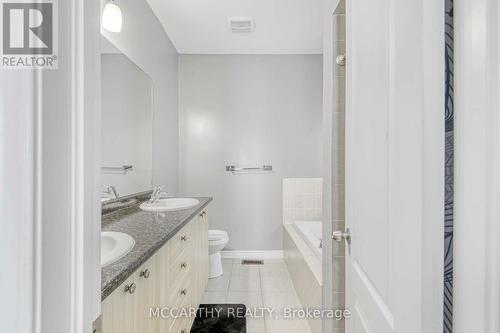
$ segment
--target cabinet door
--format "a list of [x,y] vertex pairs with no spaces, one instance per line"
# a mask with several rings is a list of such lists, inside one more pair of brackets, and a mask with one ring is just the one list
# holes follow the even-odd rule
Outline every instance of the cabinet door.
[[208,245],[209,247],[208,238],[208,209],[205,209],[199,217],[198,223],[199,237],[199,248],[198,252],[199,262],[199,274],[198,279],[199,287],[198,285],[199,292],[201,297],[205,291],[206,286],[208,281],[209,262],[209,258]]
[[208,238],[209,224],[209,211],[207,207],[206,212],[206,213],[204,217],[204,225],[203,223],[204,229],[203,228],[204,236],[204,245],[203,249],[204,267],[204,276],[203,280],[204,284],[204,289],[205,289],[208,282],[209,270],[209,242]]
[[160,272],[158,265],[158,256],[155,254],[134,273],[137,286],[135,308],[135,333],[154,333],[158,332],[159,319],[150,316],[150,309],[158,306],[157,301],[157,282],[160,278],[159,276]]
[[[157,260],[158,274],[156,283],[157,287],[157,306],[161,308],[169,308],[172,306],[170,302],[171,294],[170,285],[170,281],[171,275],[169,267],[169,253],[170,255],[169,249],[170,241],[158,251],[157,256]],[[169,332],[169,329],[172,323],[172,318],[159,318],[158,321],[158,332],[165,333]]]
[[201,296],[203,291],[200,288],[199,282],[200,278],[200,274],[202,274],[202,269],[201,265],[202,259],[200,255],[201,243],[202,239],[201,238],[202,232],[200,228],[201,224],[202,214],[200,213],[191,223],[195,223],[196,235],[196,245],[192,249],[193,272],[192,289],[193,291],[192,306],[197,307],[201,301]]
[[135,310],[134,306],[136,295],[136,285],[135,276],[133,275],[128,279],[103,301],[102,306],[103,333],[134,333],[135,321]]

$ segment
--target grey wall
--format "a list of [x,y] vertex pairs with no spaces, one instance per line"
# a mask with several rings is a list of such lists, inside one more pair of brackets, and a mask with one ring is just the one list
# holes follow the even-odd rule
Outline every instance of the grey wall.
[[121,33],[116,34],[103,30],[102,33],[118,48],[151,77],[153,84],[153,184],[160,184],[165,185],[168,192],[173,195],[177,193],[178,185],[178,53],[146,1],[128,0],[120,0],[119,4],[123,14],[123,27]]
[[[210,228],[226,230],[231,237],[227,250],[282,250],[281,184],[284,177],[322,177],[322,57],[318,55],[281,56],[235,55],[221,56],[181,55],[179,69],[180,169],[180,190],[185,195],[213,196],[214,200],[211,211]],[[225,172],[224,167],[230,164],[249,166],[272,164],[275,172],[271,174],[235,175]]]

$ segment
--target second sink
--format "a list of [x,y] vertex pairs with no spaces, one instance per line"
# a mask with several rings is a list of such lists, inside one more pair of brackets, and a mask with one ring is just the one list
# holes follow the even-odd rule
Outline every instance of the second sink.
[[190,208],[199,204],[199,200],[192,198],[169,198],[165,199],[160,199],[155,202],[151,204],[147,202],[142,203],[139,207],[143,210],[153,212],[159,212],[174,211],[186,209]]
[[129,235],[124,233],[118,232],[101,232],[101,266],[105,266],[114,262],[118,260],[123,257],[131,251],[135,244],[135,240]]

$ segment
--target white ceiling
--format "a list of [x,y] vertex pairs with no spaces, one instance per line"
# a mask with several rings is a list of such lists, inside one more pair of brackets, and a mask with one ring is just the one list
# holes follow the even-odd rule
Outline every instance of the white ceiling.
[[[322,54],[322,0],[147,0],[180,54]],[[255,32],[247,34],[229,32],[227,25],[228,18],[233,16],[240,17],[253,17],[255,21]]]

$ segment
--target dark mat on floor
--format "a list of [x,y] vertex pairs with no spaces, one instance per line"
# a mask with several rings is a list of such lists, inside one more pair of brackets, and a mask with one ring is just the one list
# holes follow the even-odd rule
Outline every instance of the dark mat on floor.
[[246,317],[245,319],[246,306],[242,304],[202,304],[198,310],[196,318],[191,329],[191,333],[246,333]]

